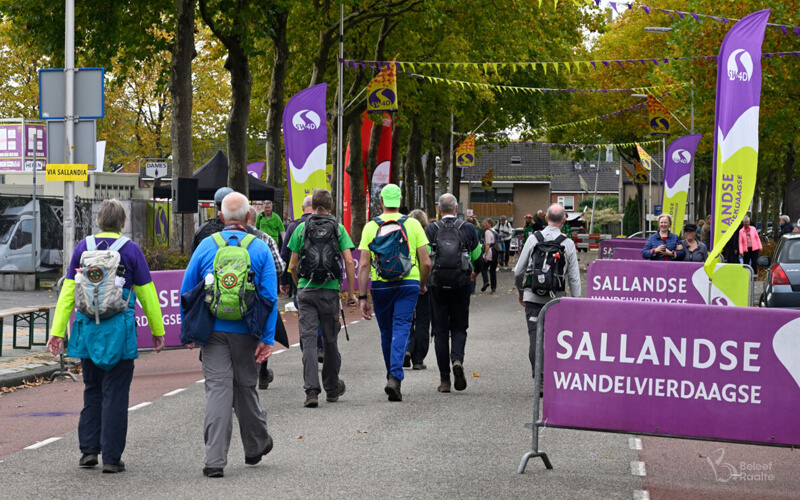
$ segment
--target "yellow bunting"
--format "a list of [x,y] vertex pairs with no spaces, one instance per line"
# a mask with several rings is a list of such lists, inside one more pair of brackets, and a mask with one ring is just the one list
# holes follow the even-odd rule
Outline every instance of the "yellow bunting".
[[[543,63],[542,66],[545,76],[546,75],[547,69],[547,64],[545,63]],[[535,63],[534,66],[535,68]]]
[[568,62],[564,62],[563,65],[564,65],[567,72],[569,73],[571,72],[570,65]]
[[554,69],[557,76],[558,74],[558,70],[559,72],[558,68],[559,63],[553,63]]

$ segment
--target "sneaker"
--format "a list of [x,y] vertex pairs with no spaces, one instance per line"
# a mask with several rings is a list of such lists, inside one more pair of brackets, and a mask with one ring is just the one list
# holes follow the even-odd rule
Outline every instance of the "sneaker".
[[453,362],[453,368],[452,368],[455,380],[453,385],[457,391],[461,391],[465,390],[467,386],[467,382],[464,374],[464,370],[461,361],[457,360]]
[[272,437],[268,435],[268,440],[266,445],[264,449],[260,454],[253,457],[245,457],[245,465],[254,465],[258,464],[261,460],[263,456],[267,455],[272,450],[273,446],[273,441]]
[[424,370],[428,367],[423,363],[416,363],[418,364],[413,364],[413,370]]
[[439,385],[437,389],[438,392],[443,393],[450,393],[451,391],[451,383],[448,379],[448,381],[442,381]]
[[481,289],[481,292],[484,292],[489,288],[490,284],[484,284]]
[[274,373],[272,369],[267,369],[265,374],[259,374],[258,389],[261,390],[266,390],[274,379]]
[[404,368],[408,368],[412,366],[411,359],[411,353],[407,351],[406,351],[404,359],[403,366]]
[[224,473],[222,468],[215,468],[203,467],[203,475],[210,478],[220,478],[224,477]]
[[394,377],[390,376],[385,387],[385,392],[388,396],[388,400],[393,402],[397,402],[402,401],[401,386],[401,381]]
[[304,407],[309,408],[316,408],[318,405],[318,395],[315,391],[311,391],[307,393],[307,395],[306,399],[304,403]]
[[338,379],[338,387],[336,393],[327,393],[326,398],[326,402],[334,402],[338,401],[339,397],[345,393],[346,389],[345,383],[342,379]]
[[322,348],[318,348],[317,351],[317,355],[318,363],[323,363],[324,361],[324,352]]
[[126,470],[125,465],[123,461],[119,461],[117,464],[113,464],[107,463],[104,464],[102,470],[103,473],[114,473],[123,472]]
[[98,463],[98,454],[83,454],[79,461],[79,467],[84,468],[90,468],[95,467]]

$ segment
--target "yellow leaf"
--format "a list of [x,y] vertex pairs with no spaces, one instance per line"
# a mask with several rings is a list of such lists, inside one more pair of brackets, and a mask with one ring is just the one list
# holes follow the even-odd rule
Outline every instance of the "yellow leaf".
[[480,374],[477,372],[475,372],[471,375],[476,378],[480,377]]

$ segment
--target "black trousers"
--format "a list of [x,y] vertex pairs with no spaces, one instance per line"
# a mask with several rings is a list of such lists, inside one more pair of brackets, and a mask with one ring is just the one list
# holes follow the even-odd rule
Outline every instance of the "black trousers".
[[470,288],[468,284],[460,287],[446,289],[439,287],[430,287],[431,300],[434,322],[434,336],[437,364],[439,368],[441,381],[450,381],[450,365],[452,361],[464,361],[465,348],[469,323]]
[[758,266],[757,262],[759,257],[759,249],[753,250],[750,246],[747,251],[742,255],[744,265],[749,265],[753,270],[755,278],[757,279],[758,273]]
[[429,292],[420,296],[416,304],[414,319],[412,323],[407,351],[411,353],[412,364],[417,365],[422,364],[429,350],[431,338],[431,328],[432,324],[431,309],[431,293]]
[[497,269],[498,263],[497,252],[493,251],[493,260],[487,262],[483,262],[482,270],[481,270],[483,281],[484,287],[487,283],[491,283],[491,287],[492,291],[495,291],[497,287]]

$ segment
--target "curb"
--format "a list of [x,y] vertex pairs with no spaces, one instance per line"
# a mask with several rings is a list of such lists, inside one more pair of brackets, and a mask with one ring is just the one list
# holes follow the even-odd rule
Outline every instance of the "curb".
[[[0,376],[0,387],[14,387],[19,386],[38,378],[48,378],[61,369],[59,364],[55,365],[51,365],[39,367],[17,373],[13,373]],[[78,364],[71,362],[65,362],[65,368],[68,370]]]

